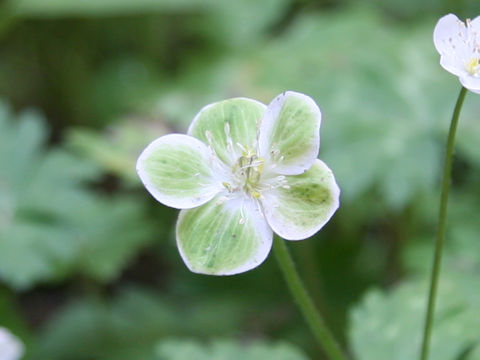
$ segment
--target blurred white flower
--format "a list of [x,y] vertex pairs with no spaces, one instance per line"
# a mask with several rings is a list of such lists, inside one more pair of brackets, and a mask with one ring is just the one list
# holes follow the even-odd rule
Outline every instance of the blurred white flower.
[[24,352],[24,347],[20,340],[16,337],[6,328],[0,327],[0,360],[19,360],[22,356]]
[[480,15],[473,20],[467,19],[465,23],[458,19],[458,17],[452,14],[448,14],[439,20],[434,30],[433,38],[435,46],[441,57],[440,63],[442,67],[451,73],[459,77],[461,84],[466,88],[475,93],[480,93]]

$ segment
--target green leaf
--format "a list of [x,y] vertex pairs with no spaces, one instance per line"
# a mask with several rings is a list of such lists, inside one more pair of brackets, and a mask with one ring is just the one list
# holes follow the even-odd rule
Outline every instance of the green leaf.
[[191,340],[186,340],[171,339],[164,340],[158,344],[156,350],[157,360],[182,360],[186,359],[205,360],[209,360],[213,359],[218,360],[303,360],[308,358],[299,350],[290,344],[281,342],[277,343],[268,343],[261,341],[255,341],[244,344],[231,340],[216,340],[206,344]]
[[[79,272],[101,282],[109,282],[115,279],[137,253],[149,243],[154,236],[163,236],[162,230],[158,230],[151,222],[147,222],[143,205],[134,197],[118,197],[111,199],[102,198],[97,196],[95,201],[90,201],[78,207],[75,216],[75,233],[73,239],[77,242],[74,248],[74,256],[68,266],[71,272]],[[57,242],[51,248],[52,252],[59,247]]]
[[47,151],[44,147],[46,129],[39,114],[27,113],[20,114],[16,122],[5,104],[0,104],[0,214],[0,278],[11,286],[26,289],[39,282],[45,282],[64,277],[74,272],[80,272],[105,282],[116,276],[131,256],[149,240],[152,228],[145,222],[142,205],[127,198],[105,199],[87,188],[85,184],[100,175],[98,169],[89,162],[74,156],[58,147]]
[[[427,281],[412,281],[404,283],[387,293],[377,290],[371,290],[364,297],[360,304],[354,307],[350,314],[350,329],[349,336],[352,350],[358,360],[383,359],[399,360],[416,358],[419,354],[426,306],[426,296],[428,289]],[[456,271],[450,267],[444,267],[439,287],[438,300],[431,341],[431,347],[429,359],[442,360],[456,360],[467,349],[478,342],[480,338],[479,326],[480,316],[478,309],[480,305],[480,297],[477,290],[478,273],[460,272]]]
[[196,294],[195,298],[187,296],[179,303],[178,296],[166,297],[165,293],[161,294],[138,288],[120,289],[114,297],[109,299],[88,298],[78,299],[58,310],[40,332],[36,342],[29,348],[30,360],[58,360],[99,359],[106,360],[130,360],[134,359],[155,360],[156,344],[163,339],[178,336],[189,337],[198,335],[198,329],[202,329],[202,335],[207,337],[234,336],[245,322],[245,314],[250,314],[251,305],[243,303],[240,297],[226,297],[220,293],[213,297],[208,294]]
[[[476,221],[472,221],[472,214],[477,213],[480,196],[477,191],[478,187],[478,181],[476,177],[465,183],[458,189],[450,194],[448,213],[448,223],[446,231],[444,257],[443,263],[454,266],[459,263],[468,270],[480,266],[480,243],[477,238],[480,231],[480,224]],[[422,199],[422,205],[415,214],[417,220],[431,225],[427,227],[422,231],[417,231],[415,237],[406,242],[402,248],[402,258],[406,270],[413,275],[426,276],[431,270],[433,255],[435,233],[431,230],[437,221],[437,208],[440,194],[431,194],[433,195]]]
[[209,17],[201,24],[200,31],[212,41],[217,42],[224,47],[234,50],[237,49],[241,52],[254,47],[254,45],[262,44],[261,40],[267,37],[269,30],[276,25],[289,10],[289,6],[293,3],[291,0],[252,0],[229,2],[221,0],[210,0]]
[[478,341],[472,348],[467,350],[466,352],[466,356],[464,358],[460,358],[457,360],[476,360],[480,359],[480,345]]
[[100,132],[82,128],[77,128],[68,132],[68,145],[84,157],[89,159],[105,171],[113,174],[119,177],[128,185],[139,185],[140,181],[135,170],[135,165],[139,155],[146,145],[155,139],[169,132],[169,128],[160,121],[147,121],[144,119],[128,118],[116,123],[104,131]]

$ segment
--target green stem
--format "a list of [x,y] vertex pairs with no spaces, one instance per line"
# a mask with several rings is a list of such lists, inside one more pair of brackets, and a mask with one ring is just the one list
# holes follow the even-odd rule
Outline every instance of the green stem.
[[438,225],[433,265],[431,276],[429,295],[422,345],[421,356],[420,360],[427,360],[428,356],[431,333],[433,322],[438,283],[441,264],[445,233],[448,198],[449,190],[451,179],[451,174],[455,137],[459,116],[464,100],[466,93],[466,88],[462,87],[457,100],[453,114],[449,131],[446,149],[442,182],[441,196],[438,219]]
[[328,328],[319,312],[317,310],[295,267],[293,260],[283,239],[275,237],[274,242],[274,252],[285,279],[291,292],[297,303],[305,319],[309,325],[317,340],[330,359],[335,360],[345,360],[347,359],[331,332]]

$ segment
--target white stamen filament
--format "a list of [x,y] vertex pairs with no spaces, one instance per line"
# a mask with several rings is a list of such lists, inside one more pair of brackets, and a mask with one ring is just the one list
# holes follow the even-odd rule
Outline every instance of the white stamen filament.
[[236,144],[238,148],[239,147],[243,153],[247,153],[247,151],[245,147],[241,144],[237,142]]
[[221,196],[217,199],[216,204],[217,205],[221,205],[227,201],[228,200],[230,199],[226,196]]
[[213,140],[212,133],[208,130],[206,130],[205,133],[205,137],[207,138],[208,144],[212,146],[213,142]]
[[231,153],[233,153],[234,152],[233,143],[230,131],[230,126],[228,122],[226,122],[224,127],[224,131],[226,136],[227,150]]
[[213,140],[212,133],[208,130],[205,131],[205,136],[207,139],[208,145],[207,145],[213,156],[216,157],[217,155],[215,150],[213,146]]
[[245,218],[244,205],[243,202],[240,208],[240,212],[241,216],[239,220],[239,224],[243,225],[245,222]]

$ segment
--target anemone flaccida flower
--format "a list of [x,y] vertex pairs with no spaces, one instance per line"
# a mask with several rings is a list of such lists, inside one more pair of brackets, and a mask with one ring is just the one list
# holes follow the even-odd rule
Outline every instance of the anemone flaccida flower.
[[458,17],[452,14],[448,14],[441,18],[435,26],[433,38],[435,47],[441,56],[440,63],[443,68],[458,77],[462,85],[469,90],[476,93],[480,93],[480,15],[472,20],[468,19],[464,22],[458,19]]
[[272,246],[273,232],[288,240],[301,240],[311,236],[324,226],[339,206],[339,190],[332,173],[325,163],[317,159],[319,149],[321,113],[315,102],[305,94],[289,91],[278,96],[267,106],[255,100],[244,98],[233,98],[205,106],[192,121],[187,134],[171,134],[160,137],[148,145],[137,160],[137,171],[142,182],[153,197],[164,205],[181,209],[176,228],[176,239],[180,254],[188,268],[193,272],[216,275],[231,275],[252,269],[264,261]]

